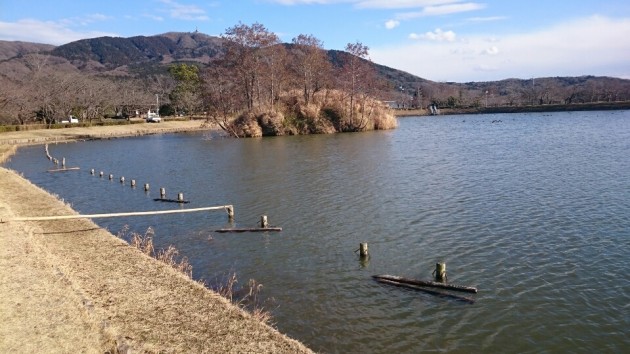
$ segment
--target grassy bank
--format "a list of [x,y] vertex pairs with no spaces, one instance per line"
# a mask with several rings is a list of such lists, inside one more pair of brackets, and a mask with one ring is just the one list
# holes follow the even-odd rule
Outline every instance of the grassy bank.
[[[311,351],[300,343],[287,337],[170,266],[150,257],[88,220],[24,222],[6,221],[21,216],[63,215],[76,213],[69,206],[10,170],[0,167],[0,217],[4,222],[0,223],[0,335],[0,352],[83,352],[87,353],[120,352],[246,352],[305,353]],[[62,132],[5,138],[0,133],[0,161],[15,153],[15,143],[6,143],[17,139],[27,144],[80,139],[86,134],[93,138],[138,135],[142,132],[135,130],[121,131],[101,130],[116,127],[93,127],[89,131]],[[186,131],[178,122],[178,127],[155,124],[142,128],[149,133],[165,132],[164,128]],[[42,154],[42,170],[48,162]]]
[[90,126],[72,127],[60,129],[42,129],[4,132],[0,133],[0,144],[18,145],[37,144],[83,140],[103,139],[167,133],[193,131],[213,129],[205,124],[205,121],[194,120],[187,120],[185,121],[165,121],[161,123],[144,123],[117,125],[101,126]]

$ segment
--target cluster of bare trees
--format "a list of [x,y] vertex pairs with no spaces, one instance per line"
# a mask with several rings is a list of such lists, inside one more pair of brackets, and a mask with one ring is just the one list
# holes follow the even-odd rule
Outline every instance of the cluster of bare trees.
[[[239,24],[226,30],[224,36],[224,56],[199,71],[194,67],[184,64],[175,65],[171,70],[178,83],[177,88],[171,95],[171,102],[178,107],[186,106],[182,97],[188,97],[189,104],[196,101],[196,105],[187,105],[193,111],[202,111],[232,135],[238,135],[232,128],[233,119],[240,114],[254,114],[273,113],[268,119],[282,119],[286,115],[295,115],[291,110],[315,104],[317,93],[325,93],[317,103],[322,106],[334,96],[336,102],[327,102],[340,131],[360,131],[366,129],[371,111],[367,103],[374,104],[375,100],[367,100],[375,91],[376,73],[368,58],[368,47],[358,42],[346,45],[346,53],[336,67],[331,63],[321,41],[312,35],[302,34],[294,38],[290,44],[282,44],[277,35],[266,29],[262,24],[255,23],[251,25]],[[344,92],[342,96],[329,94],[333,90]]]
[[20,125],[37,122],[50,125],[68,118],[72,114],[84,122],[100,120],[107,115],[113,116],[127,114],[128,110],[146,110],[155,100],[154,92],[171,90],[172,79],[161,76],[154,76],[144,80],[126,78],[122,79],[83,74],[57,58],[48,55],[32,54],[24,59],[26,75],[15,78],[3,78],[0,88],[0,124],[16,124]]
[[602,77],[592,77],[564,78],[542,78],[526,80],[511,79],[496,82],[459,84],[451,83],[424,83],[418,86],[412,97],[404,93],[403,101],[410,102],[409,106],[424,107],[430,104],[435,104],[443,108],[463,108],[509,106],[534,106],[545,105],[594,103],[626,101],[630,100],[630,83],[626,80]]

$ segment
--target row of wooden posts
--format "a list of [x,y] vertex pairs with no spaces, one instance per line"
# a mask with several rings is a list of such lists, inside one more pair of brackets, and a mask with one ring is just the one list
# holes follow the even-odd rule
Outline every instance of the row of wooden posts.
[[[176,202],[181,203],[190,203],[184,199],[184,194],[181,192],[178,193],[177,200],[166,200],[166,190],[163,186],[159,189],[160,193],[160,199],[155,200],[160,200]],[[61,168],[59,169],[49,170],[49,172],[58,172],[75,170],[79,170],[79,167],[66,167],[66,160],[64,156],[61,160]],[[56,165],[59,165],[59,160],[51,155],[49,151],[48,144],[46,144],[45,149],[46,157]],[[233,219],[234,215],[234,211],[232,206],[226,206],[226,208],[229,218]],[[135,179],[130,179],[130,187],[135,188],[137,184]],[[150,183],[145,183],[143,187],[145,192],[148,192],[150,189]],[[125,177],[121,176],[119,180],[121,184],[125,184]],[[97,174],[93,167],[90,171],[91,176]],[[109,174],[108,177],[109,181],[114,179],[114,174]],[[99,171],[99,177],[103,178],[105,174],[103,171]]]
[[[177,201],[182,203],[186,202],[184,198],[184,194],[181,192],[178,193]],[[166,189],[162,186],[159,191],[160,191],[160,198],[166,198]],[[130,179],[130,187],[135,188],[137,184],[135,179]],[[150,183],[145,183],[143,187],[144,191],[147,192],[150,190]],[[119,180],[121,184],[125,184],[125,177],[121,176]],[[109,173],[108,178],[110,180],[114,180],[114,175]],[[104,172],[99,170],[99,177],[104,177]],[[91,175],[95,175],[95,169],[91,169],[90,172]]]
[[[446,267],[446,262],[438,262],[434,271],[432,272],[436,282],[444,282],[447,280]],[[359,243],[359,249],[355,250],[355,252],[359,251],[359,255],[361,259],[369,258],[369,252],[368,243]]]

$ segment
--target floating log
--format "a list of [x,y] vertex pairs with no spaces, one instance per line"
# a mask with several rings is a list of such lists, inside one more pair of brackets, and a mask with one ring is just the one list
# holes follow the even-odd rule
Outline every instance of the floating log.
[[131,216],[139,216],[156,215],[167,214],[184,213],[215,210],[231,210],[233,214],[233,205],[225,205],[223,206],[208,207],[185,209],[165,210],[155,211],[133,212],[102,214],[78,215],[43,216],[39,217],[18,217],[5,220],[0,218],[0,223],[12,221],[45,221],[58,220],[75,219],[90,218],[88,219],[99,218],[124,217]]
[[184,200],[179,200],[160,198],[155,198],[153,199],[154,201],[163,202],[178,203],[182,204],[186,204],[190,203],[190,201]]
[[375,280],[381,283],[395,286],[402,287],[424,292],[432,295],[439,296],[439,297],[452,299],[465,302],[470,304],[474,304],[475,300],[471,298],[456,295],[435,290],[425,288],[421,286],[394,281],[382,278],[376,278],[376,276],[373,276]]
[[477,288],[473,287],[450,284],[441,283],[437,282],[412,279],[391,275],[373,275],[372,277],[378,281],[385,280],[385,281],[394,282],[402,284],[406,284],[416,286],[422,286],[431,287],[463,292],[474,293],[478,292]]
[[221,229],[215,230],[215,232],[224,233],[232,232],[236,233],[245,232],[263,232],[272,231],[277,232],[282,231],[282,227],[268,227],[264,228],[237,228]]
[[63,167],[65,168],[55,169],[48,170],[48,172],[60,172],[71,171],[80,170],[80,167]]

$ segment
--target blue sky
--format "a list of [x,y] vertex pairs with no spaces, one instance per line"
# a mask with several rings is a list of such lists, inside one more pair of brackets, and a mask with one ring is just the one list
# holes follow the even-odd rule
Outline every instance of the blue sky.
[[154,0],[119,0],[99,1],[77,0],[0,0],[0,40],[16,40],[59,45],[80,39],[104,36],[120,36],[153,35],[172,31],[185,32],[199,31],[211,35],[220,35],[228,28],[241,22],[245,24],[261,23],[287,43],[300,34],[311,34],[323,41],[326,49],[343,49],[347,43],[359,41],[370,48],[370,57],[374,62],[409,72],[430,80],[460,82],[555,76],[603,75],[630,79],[630,0],[479,0]]

